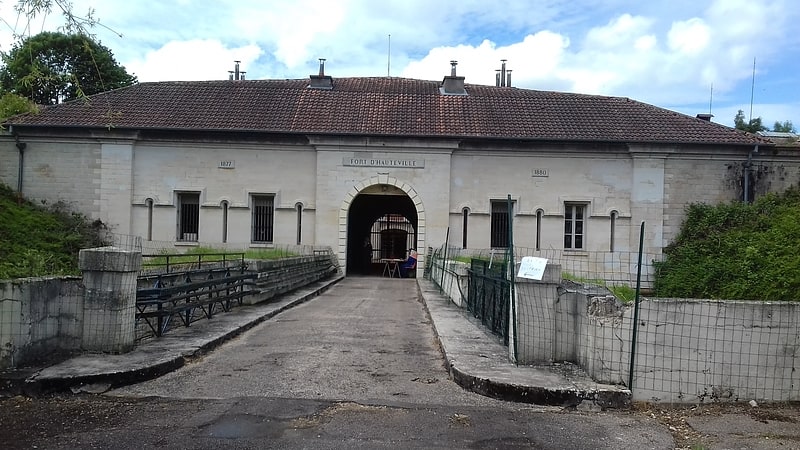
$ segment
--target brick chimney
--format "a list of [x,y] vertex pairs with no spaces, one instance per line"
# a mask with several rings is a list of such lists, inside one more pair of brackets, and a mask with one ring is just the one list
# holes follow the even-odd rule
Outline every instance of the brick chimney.
[[457,61],[450,61],[451,65],[451,73],[449,76],[445,76],[440,87],[440,93],[444,95],[467,95],[464,82],[465,77],[456,75],[456,71]]

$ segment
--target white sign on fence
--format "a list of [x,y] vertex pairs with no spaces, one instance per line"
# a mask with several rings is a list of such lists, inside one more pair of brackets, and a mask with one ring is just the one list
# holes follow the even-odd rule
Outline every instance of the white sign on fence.
[[543,258],[526,256],[522,259],[517,277],[537,280],[541,280],[543,276],[547,262],[547,258]]

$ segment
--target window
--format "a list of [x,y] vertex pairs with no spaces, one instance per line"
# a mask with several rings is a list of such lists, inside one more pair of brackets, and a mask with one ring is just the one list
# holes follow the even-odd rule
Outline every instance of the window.
[[508,200],[491,200],[491,238],[490,242],[492,248],[507,248],[509,245],[509,219]]
[[619,213],[615,210],[611,212],[610,219],[610,252],[615,252],[615,233],[616,223]]
[[229,201],[222,201],[221,205],[222,207],[222,242],[227,244],[228,227],[228,223]]
[[296,241],[297,245],[300,245],[302,241],[302,217],[303,207],[302,203],[299,202],[295,205],[297,214],[297,232]]
[[541,249],[541,239],[542,223],[542,219],[544,211],[541,209],[536,210],[536,230],[535,243],[535,247],[537,251]]
[[149,198],[145,201],[147,208],[147,215],[148,213],[147,222],[147,241],[152,241],[153,221],[153,213],[154,203],[153,199]]
[[197,242],[199,229],[199,200],[200,194],[195,192],[185,192],[177,194],[177,241]]
[[468,246],[467,242],[468,220],[470,210],[466,207],[462,209],[463,222],[462,227],[462,248],[466,249]]
[[565,218],[564,249],[584,249],[584,228],[586,204],[565,203]]
[[274,210],[274,196],[270,195],[252,195],[252,221],[251,226],[252,232],[251,241],[255,243],[265,243],[272,242],[273,238]]

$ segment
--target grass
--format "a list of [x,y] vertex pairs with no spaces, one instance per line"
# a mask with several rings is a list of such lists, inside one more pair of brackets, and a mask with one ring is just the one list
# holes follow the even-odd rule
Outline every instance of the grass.
[[234,261],[246,259],[274,260],[298,255],[296,253],[282,249],[249,249],[241,251],[223,251],[218,248],[208,247],[193,247],[185,252],[170,249],[161,251],[157,256],[148,256],[142,265],[149,266],[147,267],[188,264],[202,264],[226,261]]
[[580,283],[596,285],[601,286],[607,289],[623,303],[628,303],[634,301],[636,292],[635,289],[626,285],[609,285],[605,280],[599,279],[589,279],[577,276],[567,272],[562,272],[562,279],[569,280]]

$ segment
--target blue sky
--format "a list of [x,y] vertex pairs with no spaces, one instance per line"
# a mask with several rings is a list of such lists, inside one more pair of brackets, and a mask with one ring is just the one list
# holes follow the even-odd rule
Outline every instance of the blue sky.
[[[326,73],[333,76],[392,76],[439,80],[450,71],[449,60],[459,60],[458,71],[468,83],[493,85],[502,58],[512,72],[513,87],[628,97],[690,115],[712,112],[715,122],[731,126],[737,110],[742,109],[748,118],[751,112],[771,127],[775,121],[790,120],[800,128],[800,34],[794,30],[800,23],[800,10],[794,0],[692,0],[650,1],[606,0],[540,0],[491,2],[484,0],[385,0],[250,0],[226,1],[196,0],[73,0],[74,11],[82,16],[91,8],[104,26],[91,29],[117,60],[142,81],[226,79],[237,59],[249,79],[304,78],[318,70],[318,57],[326,58]],[[57,12],[28,23],[13,13],[14,0],[0,0],[0,13],[4,22],[0,31],[0,50],[7,51],[13,42],[12,33],[23,34],[58,28],[63,20]]]

